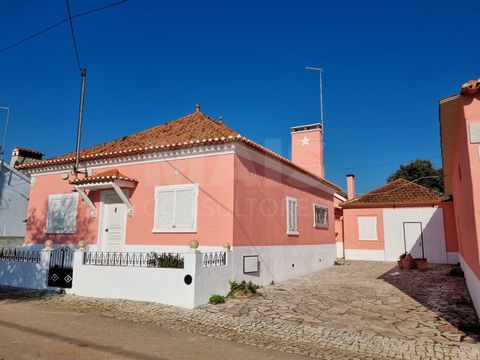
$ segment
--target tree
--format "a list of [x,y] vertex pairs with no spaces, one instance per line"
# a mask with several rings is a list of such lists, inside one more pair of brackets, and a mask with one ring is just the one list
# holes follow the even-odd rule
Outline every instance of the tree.
[[418,183],[420,185],[424,186],[440,193],[444,193],[443,169],[436,169],[430,160],[418,159],[406,165],[400,165],[399,169],[388,177],[387,181],[389,182],[401,178]]

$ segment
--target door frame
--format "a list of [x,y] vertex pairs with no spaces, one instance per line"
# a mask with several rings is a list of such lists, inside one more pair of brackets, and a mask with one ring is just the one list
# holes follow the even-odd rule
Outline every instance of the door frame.
[[[106,224],[107,219],[106,217],[108,206],[106,202],[106,196],[111,195],[115,195],[119,198],[119,202],[125,206],[126,206],[114,190],[106,190],[100,192],[100,216],[98,226],[98,251],[105,252],[105,247],[106,243],[104,237],[105,233],[104,229]],[[128,207],[125,215],[123,233],[123,240],[122,247],[126,245],[126,232],[128,212]],[[122,190],[126,196],[129,196],[129,190]]]
[[404,249],[407,253],[406,238],[405,224],[420,224],[420,228],[421,232],[420,231],[421,236],[422,254],[422,258],[425,258],[425,247],[423,232],[423,223],[420,221],[404,221],[402,227],[403,225],[403,229]]

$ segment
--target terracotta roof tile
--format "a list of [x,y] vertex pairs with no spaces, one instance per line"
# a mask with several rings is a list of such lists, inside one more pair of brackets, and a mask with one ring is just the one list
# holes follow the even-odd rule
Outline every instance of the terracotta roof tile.
[[391,182],[357,198],[343,203],[341,204],[342,208],[358,208],[367,207],[398,206],[418,205],[435,204],[439,203],[443,200],[435,192],[425,187],[403,179],[398,179]]
[[[222,123],[216,121],[197,109],[197,111],[180,118],[152,128],[115,140],[81,150],[80,161],[85,161],[97,159],[118,157],[126,155],[140,154],[162,150],[184,148],[214,144],[218,144],[236,141],[241,142],[252,148],[275,158],[291,167],[319,180],[328,186],[338,191],[341,190],[338,186],[307,171],[280,155],[242,136]],[[18,170],[73,163],[75,159],[75,152],[47,160],[18,166]]]
[[87,177],[70,180],[69,183],[73,185],[79,185],[89,183],[95,183],[108,181],[113,180],[122,180],[137,183],[139,182],[136,179],[126,176],[121,173],[116,169],[113,169],[101,172],[100,172],[91,176],[87,176]]

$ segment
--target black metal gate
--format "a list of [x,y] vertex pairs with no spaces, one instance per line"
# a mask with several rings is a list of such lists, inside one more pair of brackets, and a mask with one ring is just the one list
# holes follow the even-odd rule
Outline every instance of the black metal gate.
[[67,288],[72,288],[73,270],[74,250],[65,246],[59,248],[52,251],[51,250],[49,267],[48,286],[54,287]]

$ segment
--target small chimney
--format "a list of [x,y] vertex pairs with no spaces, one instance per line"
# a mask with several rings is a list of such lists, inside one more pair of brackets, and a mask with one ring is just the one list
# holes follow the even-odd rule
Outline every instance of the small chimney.
[[319,123],[314,124],[291,127],[292,155],[292,161],[299,166],[323,179],[324,177],[324,156],[323,133],[322,125]]
[[350,200],[355,198],[356,197],[355,190],[355,175],[353,174],[348,174],[347,177],[347,199]]
[[11,158],[10,163],[10,165],[15,166],[26,164],[28,164],[42,160],[44,154],[35,150],[28,149],[17,147],[13,149]]

